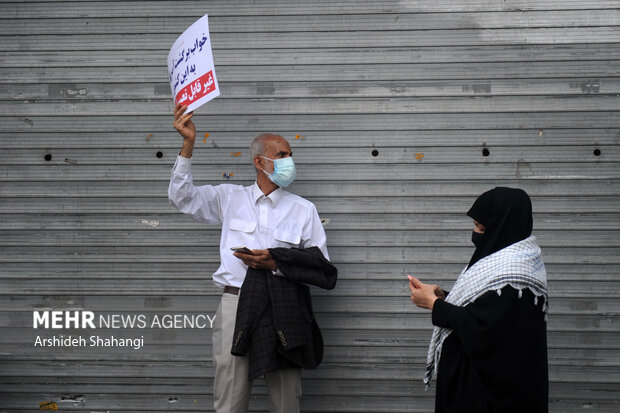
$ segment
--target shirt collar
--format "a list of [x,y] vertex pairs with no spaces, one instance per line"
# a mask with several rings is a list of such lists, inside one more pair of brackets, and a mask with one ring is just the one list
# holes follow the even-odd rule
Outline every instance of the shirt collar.
[[264,194],[256,182],[252,187],[252,198],[255,205],[261,197],[265,197],[271,200],[272,205],[274,208],[282,197],[283,190],[279,187],[272,192],[268,195]]

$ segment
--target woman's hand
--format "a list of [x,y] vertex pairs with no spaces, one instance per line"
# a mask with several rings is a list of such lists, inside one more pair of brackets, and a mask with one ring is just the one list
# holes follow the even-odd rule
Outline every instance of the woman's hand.
[[411,300],[416,306],[432,310],[434,304],[437,299],[445,297],[443,291],[439,286],[423,283],[413,276],[408,276],[409,280],[409,287],[411,291]]
[[441,299],[445,299],[445,295],[444,290],[437,285],[433,285],[434,289],[435,296]]

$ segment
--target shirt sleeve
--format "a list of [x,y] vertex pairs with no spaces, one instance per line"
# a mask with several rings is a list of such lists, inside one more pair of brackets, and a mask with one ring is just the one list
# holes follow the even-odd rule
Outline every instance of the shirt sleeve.
[[315,246],[319,248],[326,259],[329,260],[326,242],[326,236],[325,231],[319,217],[316,207],[313,204],[308,218],[303,228],[301,247],[304,248]]
[[224,197],[222,193],[224,190],[223,185],[214,186],[210,185],[196,186],[193,183],[193,178],[191,174],[191,159],[183,157],[179,155],[172,170],[168,193],[170,204],[182,212],[191,216],[198,221],[213,224],[217,224],[222,222],[222,212],[224,209],[222,203]]

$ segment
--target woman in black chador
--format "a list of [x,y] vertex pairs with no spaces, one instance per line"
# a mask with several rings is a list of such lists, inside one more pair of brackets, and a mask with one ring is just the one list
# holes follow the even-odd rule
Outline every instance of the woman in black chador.
[[430,343],[424,382],[430,386],[432,375],[436,374],[436,413],[539,413],[548,411],[548,376],[546,330],[547,291],[546,272],[535,237],[531,236],[532,226],[532,207],[528,195],[520,189],[498,187],[481,195],[467,213],[474,221],[475,229],[471,236],[476,249],[467,268],[461,273],[449,294],[435,285],[425,284],[410,276],[411,299],[417,306],[432,310],[432,322],[435,327]]

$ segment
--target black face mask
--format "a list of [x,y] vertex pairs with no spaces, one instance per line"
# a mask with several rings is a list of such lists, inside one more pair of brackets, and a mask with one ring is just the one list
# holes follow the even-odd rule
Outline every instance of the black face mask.
[[477,247],[479,246],[481,242],[484,235],[484,233],[480,233],[473,231],[472,230],[471,242]]

